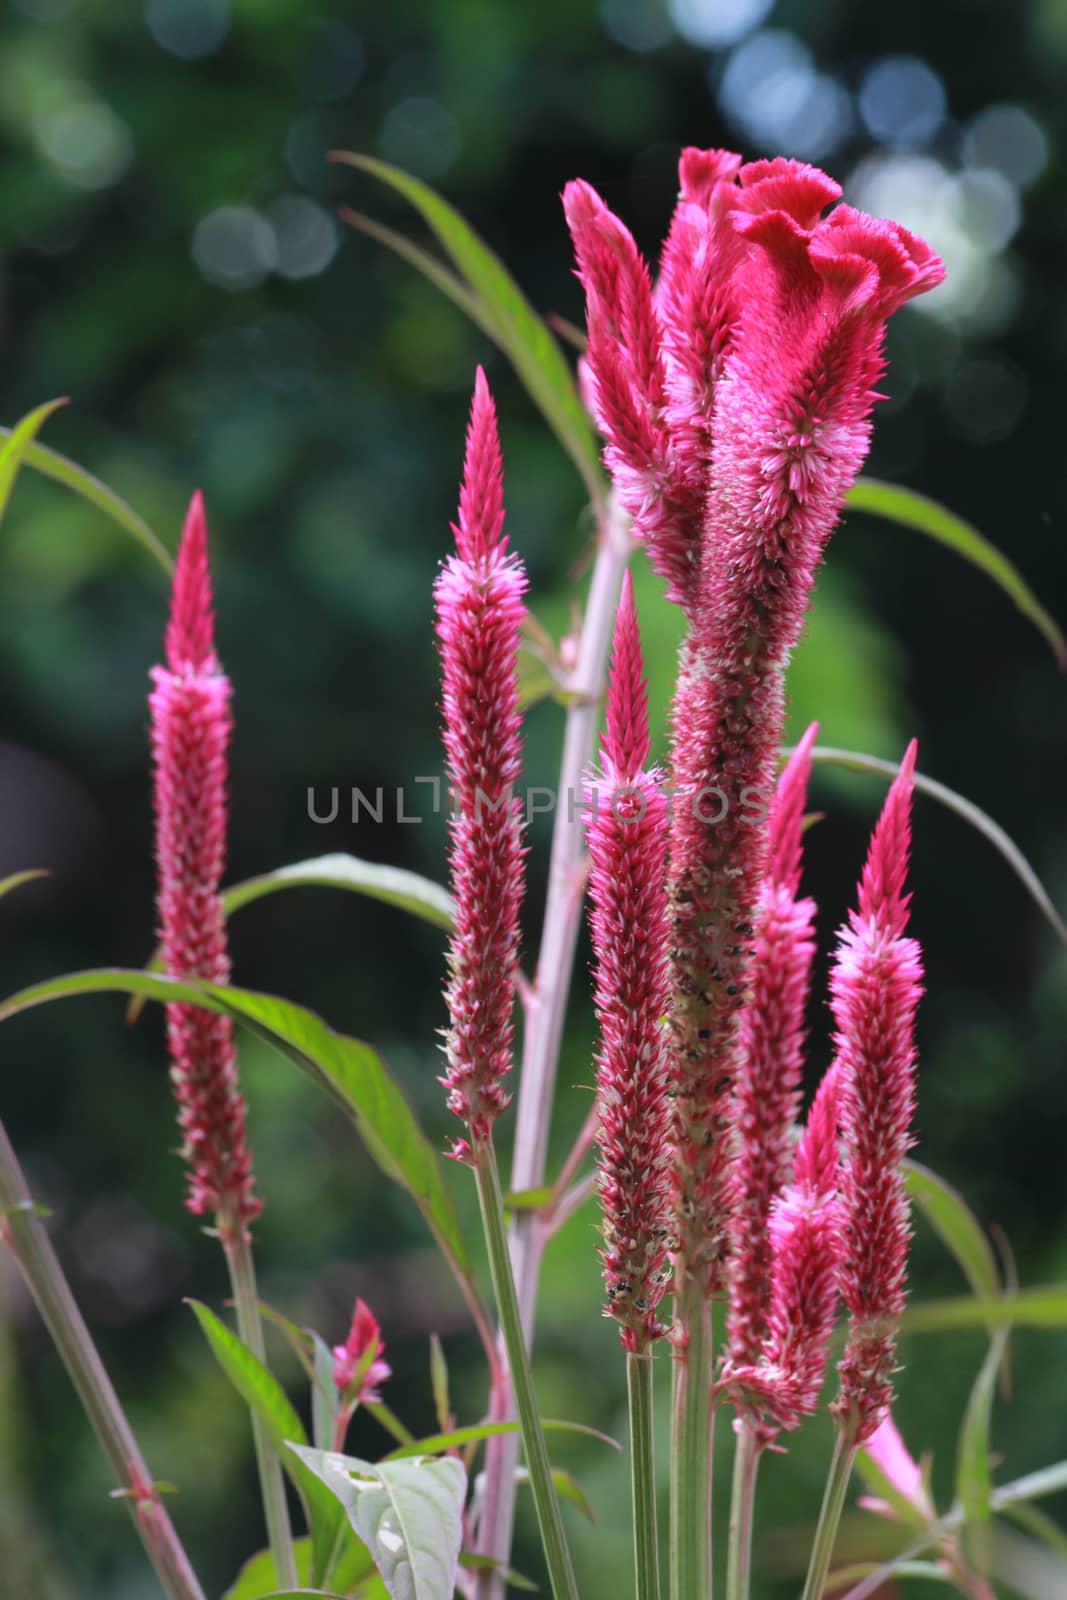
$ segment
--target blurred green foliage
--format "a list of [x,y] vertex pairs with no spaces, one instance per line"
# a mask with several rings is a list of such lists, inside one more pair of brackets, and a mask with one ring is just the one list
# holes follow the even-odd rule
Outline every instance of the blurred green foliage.
[[[685,142],[770,150],[767,106],[785,116],[775,145],[807,156],[826,107],[838,107],[822,159],[842,178],[892,156],[933,208],[938,170],[952,177],[960,305],[939,319],[908,310],[895,325],[870,470],[942,498],[1004,547],[1055,612],[1066,613],[1060,379],[1066,347],[1064,9],[1052,0],[851,8],[829,1],[600,0],[400,0],[390,7],[274,0],[9,0],[0,18],[3,423],[60,393],[73,398],[43,437],[108,481],[173,544],[189,491],[203,487],[212,523],[221,651],[236,688],[231,879],[336,848],[443,876],[442,826],[311,821],[307,788],[393,788],[439,769],[430,585],[448,537],[473,362],[486,361],[502,408],[511,535],[531,570],[533,611],[556,635],[566,630],[590,535],[580,482],[501,357],[415,274],[332,220],[342,200],[406,228],[410,218],[368,178],[326,164],[333,145],[386,156],[438,185],[503,255],[538,308],[580,314],[557,193],[575,173],[595,181],[654,254],[673,200],[675,152]],[[117,1001],[45,1009],[4,1027],[2,1112],[45,1201],[61,1253],[158,1475],[182,1486],[174,1512],[214,1595],[261,1540],[247,1425],[180,1298],[224,1299],[218,1252],[184,1212],[158,1014],[125,1030]],[[5,903],[0,929],[4,991],[62,969],[146,959],[154,941],[144,688],[160,646],[165,584],[142,552],[80,500],[24,472],[0,535],[0,873],[48,865],[54,876]],[[1037,634],[984,579],[920,537],[851,516],[835,540],[791,679],[793,733],[817,714],[825,741],[894,757],[917,732],[923,768],[983,804],[1021,843],[1062,905],[1066,902],[1064,685]],[[1067,1102],[1065,961],[1001,860],[929,802],[916,814],[915,917],[926,958],[919,1152],[1011,1237],[1024,1283],[1067,1273],[1061,1173]],[[428,1333],[442,1334],[461,1422],[482,1413],[484,1378],[463,1308],[411,1205],[383,1181],[327,1104],[286,1064],[246,1041],[241,1060],[266,1211],[260,1232],[263,1293],[290,1315],[340,1338],[356,1290],[376,1307],[396,1370],[389,1401],[419,1432],[433,1427]],[[138,1600],[154,1591],[61,1370],[12,1273],[3,1274],[0,1364],[0,1570],[14,1595]],[[450,1135],[436,1074],[442,935],[396,910],[309,888],[249,908],[233,925],[237,981],[292,996],[381,1048],[437,1142]],[[545,1412],[623,1431],[624,1373],[600,1306],[591,1210],[558,1238],[546,1262],[537,1368]],[[933,1450],[935,1492],[949,1498],[957,1426],[984,1350],[980,1335],[907,1338],[898,1418],[913,1451]],[[757,1534],[760,1600],[787,1594],[830,1451],[825,1417],[765,1467]],[[1062,1337],[1019,1335],[1016,1393],[995,1415],[994,1440],[1013,1475],[1066,1454]],[[823,772],[808,854],[824,955],[850,897],[879,784]],[[588,1593],[628,1592],[627,1504],[620,1462],[601,1446],[568,1437],[554,1448],[591,1496],[599,1527],[568,1513]],[[589,1105],[591,1008],[579,982],[568,1028],[553,1149],[561,1154]],[[1045,143],[1037,170],[1008,187],[956,180],[1007,159],[982,118],[1003,103],[1023,112]],[[640,561],[636,581],[661,729],[672,677],[677,617]],[[910,81],[871,77],[899,56],[922,58],[941,87],[943,110],[923,131],[905,127]],[[528,782],[553,782],[560,710],[542,702],[528,718]],[[960,1292],[958,1275],[922,1228],[915,1239],[914,1293]],[[527,944],[534,952],[548,833],[534,829]],[[538,1575],[530,1506],[525,1505],[515,1565]],[[888,1530],[857,1512],[848,1539],[869,1554]],[[778,99],[759,80],[758,43],[779,62]],[[825,1006],[813,1005],[813,1065],[827,1055]],[[449,1176],[474,1239],[474,1198],[460,1170]],[[361,1420],[351,1446],[374,1455],[386,1441]]]

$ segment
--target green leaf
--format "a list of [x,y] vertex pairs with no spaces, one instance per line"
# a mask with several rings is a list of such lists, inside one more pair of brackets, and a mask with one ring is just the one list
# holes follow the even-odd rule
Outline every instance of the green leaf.
[[1000,1327],[991,1336],[989,1349],[970,1394],[961,1428],[956,1467],[956,1494],[965,1514],[965,1535],[971,1561],[984,1576],[989,1573],[991,1550],[988,1531],[991,1520],[992,1475],[990,1462],[992,1413],[997,1379],[1010,1331],[1009,1327]]
[[1067,1564],[1067,1534],[1053,1518],[1036,1506],[1022,1502],[1007,1507],[1003,1513],[1005,1517],[1028,1532],[1060,1556]]
[[451,1406],[449,1373],[441,1341],[436,1332],[430,1334],[430,1365],[432,1390],[435,1412],[440,1431],[447,1432],[455,1424]]
[[453,902],[447,891],[438,884],[411,871],[361,859],[345,853],[335,853],[286,866],[226,888],[222,894],[223,907],[227,916],[244,906],[279,890],[307,886],[324,886],[352,891],[408,911],[446,930],[452,927]]
[[334,1380],[332,1351],[319,1334],[312,1332],[311,1337],[313,1344],[314,1380],[312,1384],[312,1425],[314,1442],[317,1448],[327,1450],[333,1447],[334,1423],[341,1404],[340,1393]]
[[908,1158],[904,1164],[905,1183],[910,1196],[961,1268],[975,1294],[979,1296],[998,1295],[1001,1287],[999,1270],[990,1242],[973,1213],[956,1190],[932,1170]]
[[553,1186],[548,1185],[540,1187],[508,1192],[504,1197],[504,1206],[510,1211],[535,1211],[543,1209],[554,1202],[557,1197]]
[[861,476],[850,489],[847,499],[851,509],[878,515],[899,525],[925,533],[962,555],[1000,586],[1025,616],[1034,623],[1050,645],[1061,668],[1067,668],[1067,642],[1055,621],[1039,602],[1014,564],[971,525],[939,503],[909,489]]
[[301,1421],[274,1375],[223,1322],[199,1301],[188,1301],[218,1362],[241,1398],[262,1418],[282,1462],[303,1500],[310,1528],[312,1545],[311,1582],[321,1582],[326,1576],[341,1533],[342,1521],[334,1501],[300,1459],[285,1448],[288,1443],[306,1444],[307,1438]]
[[0,447],[0,522],[5,515],[17,476],[38,431],[53,412],[68,402],[61,398],[42,404],[24,416],[10,432],[4,430],[6,437]]
[[906,1525],[916,1528],[924,1528],[930,1519],[924,1515],[921,1509],[900,1490],[867,1449],[861,1447],[856,1456],[856,1470],[869,1493],[891,1506],[899,1519]]
[[467,1570],[476,1571],[498,1571],[503,1578],[506,1586],[526,1592],[537,1593],[537,1585],[518,1572],[487,1556],[474,1552],[462,1552],[460,1558],[460,1566]]
[[556,341],[543,319],[535,312],[503,264],[457,212],[432,189],[408,173],[374,158],[350,152],[334,152],[332,158],[370,174],[400,193],[418,210],[444,247],[468,288],[479,302],[482,314],[476,319],[506,353],[540,410],[579,470],[595,503],[601,501],[604,490],[596,441],[569,368]]
[[[264,1548],[244,1563],[232,1585],[224,1594],[223,1600],[259,1600],[277,1588],[278,1577],[273,1552]],[[302,1583],[310,1582],[311,1544],[308,1538],[295,1539],[293,1546],[298,1580]]]
[[[500,1435],[520,1432],[520,1424],[515,1420],[465,1426],[418,1439],[391,1452],[384,1459],[388,1461],[403,1459],[416,1454],[428,1455]],[[543,1419],[541,1425],[544,1431],[560,1431],[576,1433],[599,1440],[617,1450],[621,1449],[620,1443],[606,1433],[576,1422]]]
[[905,1310],[901,1327],[908,1333],[946,1332],[968,1329],[1024,1327],[1033,1328],[1067,1328],[1067,1284],[1032,1288],[988,1298],[962,1297],[914,1303]]
[[0,898],[27,882],[36,879],[51,876],[47,869],[27,869],[12,874],[5,878],[0,880]]
[[337,1498],[355,1532],[369,1550],[393,1600],[452,1600],[462,1539],[462,1521],[467,1479],[463,1465],[455,1458],[431,1459],[419,1458],[374,1464],[343,1455],[291,1445],[291,1449]]
[[445,1185],[438,1156],[425,1137],[403,1095],[374,1050],[362,1041],[335,1033],[314,1013],[276,997],[233,987],[180,981],[136,970],[98,969],[49,980],[18,992],[0,1005],[0,1021],[35,1005],[66,997],[103,992],[125,992],[164,1002],[176,999],[231,1016],[296,1064],[323,1089],[353,1123],[380,1170],[408,1190],[449,1261],[463,1281],[468,1298],[474,1295],[473,1274],[452,1197]]
[[[75,492],[106,515],[140,544],[169,576],[173,571],[173,559],[151,528],[134,510],[105,484],[74,462],[48,447],[33,442],[24,450],[23,458],[26,465]],[[0,439],[11,438],[12,430],[0,427]]]
[[[831,1571],[827,1577],[825,1591],[827,1595],[839,1595],[846,1584],[853,1583],[868,1577],[879,1570],[877,1562],[857,1562]],[[938,1563],[915,1561],[902,1561],[893,1568],[893,1577],[900,1579],[912,1579],[949,1584],[953,1581],[947,1572]]]
[[[1034,870],[1007,833],[976,805],[945,785],[916,772],[914,776],[915,788],[951,809],[977,829],[1000,852],[1024,885],[1062,943],[1067,947],[1067,928]],[[896,776],[900,764],[866,754],[824,746],[815,746],[810,753],[813,763],[836,765],[850,770]]]
[[413,266],[460,309],[495,342],[496,335],[494,323],[481,301],[467,286],[464,281],[429,253],[404,235],[347,206],[341,206],[338,212],[340,219],[385,246]]

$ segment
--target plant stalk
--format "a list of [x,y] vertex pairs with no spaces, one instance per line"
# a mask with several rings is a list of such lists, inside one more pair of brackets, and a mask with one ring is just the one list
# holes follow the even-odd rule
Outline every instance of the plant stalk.
[[647,1351],[641,1354],[627,1353],[627,1374],[630,1426],[632,1495],[636,1588],[636,1600],[659,1600],[660,1594],[656,1499],[653,1418],[652,1354]]
[[169,1517],[154,1488],[152,1478],[121,1405],[70,1290],[46,1230],[37,1213],[18,1159],[0,1122],[0,1238],[9,1246],[74,1386],[168,1600],[204,1600],[204,1593]]
[[474,1146],[474,1166],[497,1308],[509,1365],[536,1511],[554,1600],[577,1600],[577,1590],[537,1406],[526,1343],[520,1321],[517,1297],[507,1241],[502,1195],[493,1144],[487,1140]]
[[856,1444],[846,1432],[838,1430],[833,1455],[813,1544],[802,1600],[821,1600],[832,1558],[841,1516],[857,1450]]
[[[279,1587],[295,1589],[298,1583],[289,1513],[282,1468],[261,1417],[252,1410],[251,1420],[264,1514],[269,1544],[273,1555]],[[227,1218],[219,1213],[219,1231],[230,1275],[239,1337],[247,1349],[266,1365],[266,1357],[251,1242],[240,1220]]]
[[[570,987],[582,907],[584,842],[580,805],[584,774],[591,760],[622,577],[634,544],[625,515],[612,499],[601,524],[575,668],[568,686],[575,696],[567,711],[543,927],[535,979],[527,998],[511,1184],[513,1190],[541,1187],[544,1183],[548,1136],[566,1005]],[[515,1434],[490,1439],[486,1456],[487,1493],[479,1532],[478,1549],[495,1564],[475,1579],[476,1600],[503,1600],[505,1584],[502,1574],[510,1559],[519,1444]],[[531,1344],[539,1274],[545,1238],[536,1213],[519,1213],[512,1222],[510,1246],[521,1324],[527,1345]],[[506,1392],[496,1389],[491,1416],[509,1416]]]
[[751,1550],[756,1482],[762,1447],[758,1436],[752,1427],[742,1422],[736,1433],[736,1439],[729,1528],[726,1600],[748,1600],[751,1575]]
[[713,1430],[711,1304],[698,1284],[688,1284],[676,1303],[677,1322],[687,1335],[684,1348],[676,1353],[673,1377],[673,1414],[670,1533],[670,1600],[710,1600],[712,1583],[711,1540],[712,1447]]

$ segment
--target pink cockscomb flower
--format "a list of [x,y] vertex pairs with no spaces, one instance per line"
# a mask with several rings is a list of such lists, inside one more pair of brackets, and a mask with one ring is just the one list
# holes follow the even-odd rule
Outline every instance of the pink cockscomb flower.
[[517,680],[517,652],[524,611],[525,576],[518,559],[508,553],[503,527],[502,466],[495,411],[484,373],[477,369],[457,521],[453,527],[456,550],[445,562],[435,584],[436,625],[443,680],[442,704],[447,772],[451,788],[450,861],[456,923],[449,950],[447,1073],[450,1109],[466,1122],[475,1143],[488,1139],[490,1126],[509,1100],[502,1083],[511,1063],[512,1011],[519,942],[519,913],[523,887],[523,850],[519,812],[512,791],[521,766],[521,719]]
[[384,1358],[386,1346],[381,1337],[379,1324],[373,1313],[363,1300],[357,1296],[349,1333],[345,1343],[333,1347],[332,1379],[350,1409],[356,1404],[377,1403],[380,1399],[380,1386],[392,1376],[391,1368]]
[[[766,1336],[758,1362],[746,1366],[728,1360],[723,1376],[724,1389],[743,1411],[760,1411],[776,1425],[791,1430],[814,1411],[825,1373],[828,1349],[838,1309],[838,1258],[840,1253],[838,1119],[838,1068],[835,1063],[823,1077],[795,1151],[792,1181],[773,1202],[770,1211],[771,1281]],[[773,1430],[764,1426],[760,1438],[765,1443]]]
[[840,1367],[840,1390],[832,1408],[839,1426],[852,1443],[870,1439],[892,1403],[896,1329],[905,1303],[904,1285],[910,1228],[901,1164],[910,1144],[915,1095],[915,1015],[921,991],[922,966],[918,942],[905,935],[910,897],[905,891],[910,839],[910,810],[916,745],[910,744],[873,834],[859,890],[859,904],[840,936],[831,982],[845,1166],[842,1184],[842,1230],[841,1291],[849,1312],[849,1334]]
[[[219,885],[225,861],[227,810],[227,750],[231,731],[230,684],[215,655],[206,523],[200,493],[191,500],[177,559],[165,645],[166,665],[152,669],[151,717],[158,880],[157,908],[164,966],[169,976],[227,983],[230,970]],[[166,1006],[168,1044],[183,1141],[182,1153],[189,1166],[188,1208],[195,1214],[215,1213],[221,1230],[243,1230],[259,1213],[245,1133],[245,1107],[239,1091],[231,1020],[190,1005],[173,1003]]]
[[758,903],[746,1003],[741,1015],[741,1033],[733,1112],[738,1146],[734,1166],[728,1313],[729,1361],[737,1366],[757,1361],[766,1335],[771,1293],[771,1241],[768,1225],[772,1203],[788,1182],[792,1157],[792,1133],[798,1110],[805,1033],[804,1020],[814,948],[814,901],[799,897],[803,814],[817,724],[811,725],[784,768],[771,806],[768,827],[768,864]]
[[[887,1412],[878,1426],[866,1441],[864,1450],[893,1490],[926,1522],[933,1521],[936,1515],[922,1466],[912,1457],[891,1413]],[[877,1495],[860,1496],[859,1503],[863,1508],[891,1519],[899,1519],[899,1509]]]
[[650,752],[646,697],[636,613],[627,573],[617,616],[600,773],[594,776],[587,819],[590,866],[591,929],[595,961],[595,1003],[600,1029],[596,1074],[599,1115],[599,1187],[603,1218],[603,1267],[608,1300],[606,1312],[620,1323],[623,1348],[638,1355],[665,1330],[656,1313],[666,1285],[670,1203],[670,1122],[663,1015],[667,1004],[666,803],[659,771],[644,769]]

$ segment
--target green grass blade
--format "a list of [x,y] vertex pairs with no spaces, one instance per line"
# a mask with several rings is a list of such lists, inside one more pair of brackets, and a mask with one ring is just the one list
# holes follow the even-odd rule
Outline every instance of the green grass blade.
[[13,430],[4,430],[6,437],[0,448],[0,522],[5,515],[17,477],[38,432],[50,415],[57,409],[67,403],[66,399],[60,398],[42,404],[26,415],[18,422]]

